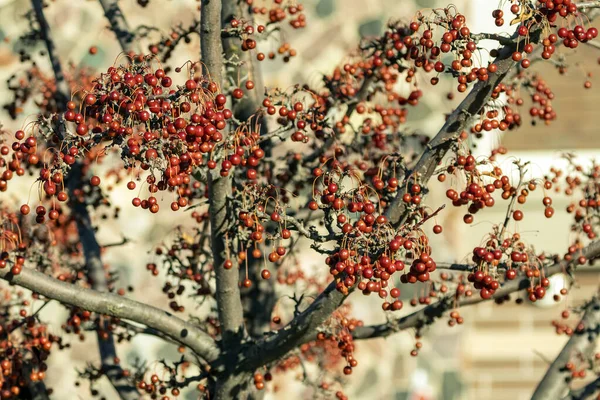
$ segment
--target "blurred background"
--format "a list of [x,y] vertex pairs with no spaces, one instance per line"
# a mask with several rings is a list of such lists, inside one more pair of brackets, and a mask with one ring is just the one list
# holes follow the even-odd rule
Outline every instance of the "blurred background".
[[[568,338],[556,335],[551,323],[568,305],[577,304],[597,290],[600,276],[594,267],[577,272],[577,287],[567,299],[555,304],[549,295],[547,301],[518,305],[513,302],[500,306],[488,303],[461,310],[465,324],[450,328],[443,317],[421,340],[424,345],[417,358],[409,356],[415,344],[414,332],[402,332],[391,337],[358,343],[356,357],[359,363],[344,391],[352,399],[423,399],[458,400],[527,399],[550,363]],[[515,157],[533,161],[528,177],[542,178],[552,166],[565,165],[559,158],[564,151],[576,151],[583,163],[600,155],[600,131],[598,127],[598,84],[586,91],[583,86],[587,73],[598,74],[600,51],[589,48],[581,48],[570,54],[568,73],[562,77],[550,63],[535,66],[556,94],[553,104],[560,116],[550,125],[525,123],[521,129],[505,134],[489,133],[479,144],[476,154],[489,154],[490,149],[502,144],[510,150],[507,156],[497,162],[508,170]],[[295,83],[314,83],[341,63],[361,38],[380,34],[390,19],[410,20],[417,10],[448,5],[448,0],[304,0],[307,28],[299,31],[283,30],[281,34],[299,54],[288,62],[266,61],[260,64],[268,87],[288,87]],[[122,204],[121,220],[102,222],[99,238],[101,244],[118,242],[123,235],[134,240],[129,244],[109,249],[104,261],[120,271],[119,287],[134,284],[139,290],[131,295],[164,307],[165,301],[160,292],[160,283],[145,270],[145,263],[152,261],[151,249],[167,240],[176,225],[189,223],[187,215],[165,211],[155,216],[130,206],[131,197],[125,188],[117,187],[110,194],[112,204]],[[120,49],[96,1],[54,0],[46,12],[62,62],[104,70],[118,60]],[[438,218],[445,232],[434,238],[435,259],[441,262],[467,261],[469,252],[494,225],[504,218],[505,208],[501,206],[486,211],[472,227],[462,223],[462,212],[447,206]],[[539,251],[564,252],[569,241],[569,218],[564,211],[569,201],[557,195],[553,198],[556,215],[550,220],[543,217],[542,194],[537,191],[524,207],[525,218],[517,227],[524,239]],[[83,344],[71,339],[73,351],[53,351],[46,383],[55,390],[54,399],[82,399],[90,397],[87,386],[72,387],[78,372],[89,361],[98,363],[94,337],[90,336]],[[176,25],[189,26],[198,14],[198,2],[191,0],[151,0],[145,9],[132,0],[120,0],[120,4],[131,26],[156,26],[165,36]],[[9,95],[3,82],[22,67],[14,48],[17,38],[28,28],[24,14],[31,8],[28,1],[0,0],[0,99]],[[444,117],[461,99],[449,102],[445,96],[453,83],[443,80],[437,87],[426,91],[418,107],[410,110],[408,127],[433,136],[443,123]],[[510,32],[508,27],[496,28],[490,13],[499,6],[496,0],[453,0],[453,5],[465,15],[472,32]],[[141,335],[122,347],[121,357],[126,363],[144,359],[150,363],[163,357],[177,359],[176,347]],[[378,299],[353,296],[353,315],[367,324],[385,321]],[[293,373],[275,379],[276,391],[270,390],[269,398],[311,398],[311,392],[302,389]],[[198,58],[198,36],[192,35],[190,43],[179,45],[169,63],[173,67]],[[2,110],[0,121],[4,128],[13,131],[32,119],[35,109],[31,104],[15,122]],[[445,202],[445,184],[434,184],[428,202],[434,208]],[[43,310],[43,316],[60,318],[65,311],[54,305]],[[29,186],[11,190],[10,196],[22,202]],[[402,290],[406,305],[423,288]],[[559,290],[564,284],[559,277],[552,285]],[[308,268],[320,260],[304,259]],[[144,49],[153,41],[147,39],[141,41]],[[193,400],[197,395],[192,391],[184,398]],[[97,54],[90,54],[90,46],[97,46]],[[51,70],[43,58],[39,66]],[[406,314],[414,310],[410,307],[405,307]]]

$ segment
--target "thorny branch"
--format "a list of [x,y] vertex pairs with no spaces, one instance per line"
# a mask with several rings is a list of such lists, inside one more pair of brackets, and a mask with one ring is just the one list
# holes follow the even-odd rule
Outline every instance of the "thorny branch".
[[519,181],[515,188],[516,188],[515,192],[512,195],[511,199],[509,203],[505,217],[500,233],[498,237],[502,239],[505,231],[507,227],[510,220],[511,215],[513,211],[514,205],[519,195],[519,191],[524,181],[525,175],[527,171],[525,168],[528,163],[521,164],[520,162],[515,162],[519,170]]

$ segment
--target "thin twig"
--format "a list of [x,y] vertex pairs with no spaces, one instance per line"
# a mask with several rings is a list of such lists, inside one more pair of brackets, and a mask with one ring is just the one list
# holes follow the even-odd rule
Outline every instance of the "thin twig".
[[114,247],[118,247],[126,244],[132,241],[128,238],[124,236],[123,236],[122,240],[118,242],[109,243],[105,245],[101,245],[101,248],[105,249],[107,248]]
[[505,231],[508,225],[511,216],[513,211],[514,205],[519,195],[519,189],[523,183],[526,172],[525,167],[528,163],[522,165],[518,162],[515,163],[519,169],[520,177],[515,191],[512,195],[512,197],[508,206],[504,221],[499,235],[499,240],[502,240]]

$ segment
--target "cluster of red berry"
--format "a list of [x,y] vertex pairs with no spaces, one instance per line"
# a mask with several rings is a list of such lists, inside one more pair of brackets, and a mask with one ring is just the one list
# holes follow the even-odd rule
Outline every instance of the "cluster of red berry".
[[0,192],[5,192],[8,188],[8,182],[16,176],[23,176],[27,171],[31,172],[37,167],[40,162],[40,149],[38,145],[38,140],[32,135],[27,136],[23,130],[17,130],[14,136],[15,140],[9,145],[5,142],[8,140],[8,133],[4,131],[0,132],[0,169],[2,169],[0,176]]
[[[183,86],[171,90],[174,81],[161,69],[152,72],[150,61],[112,68],[98,78],[94,87],[85,97],[82,106],[83,112],[76,112],[74,101],[68,104],[65,120],[76,124],[75,130],[82,139],[71,139],[69,153],[61,156],[70,165],[86,144],[105,142],[107,146],[116,145],[122,149],[121,155],[128,171],[139,176],[144,171],[151,171],[146,178],[150,195],[147,199],[133,198],[133,204],[157,213],[159,205],[153,193],[168,190],[176,193],[178,198],[170,205],[174,211],[186,206],[192,197],[204,195],[199,191],[200,184],[190,179],[190,174],[200,165],[213,169],[217,167],[214,154],[219,154],[218,146],[229,152],[232,145],[231,155],[221,161],[221,175],[226,177],[233,166],[249,162],[249,167],[254,166],[264,154],[260,148],[252,145],[257,135],[241,129],[230,142],[223,144],[223,130],[233,113],[226,107],[227,97],[219,92],[215,83],[202,76],[187,80]],[[130,181],[127,186],[131,190],[136,189],[136,182]],[[96,186],[100,183],[98,178],[92,178],[91,185]],[[236,94],[234,89],[233,98],[240,98]],[[248,174],[253,175],[250,167]]]

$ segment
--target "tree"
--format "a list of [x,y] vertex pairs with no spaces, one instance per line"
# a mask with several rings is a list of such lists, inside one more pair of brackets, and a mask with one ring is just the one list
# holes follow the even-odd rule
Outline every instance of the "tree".
[[[20,39],[26,47],[43,40],[54,78],[48,80],[36,65],[28,79],[44,82],[43,100],[21,87],[12,87],[16,99],[5,108],[17,119],[23,104],[34,102],[40,111],[32,124],[2,137],[0,191],[7,191],[13,182],[33,175],[39,196],[33,200],[18,192],[20,206],[2,200],[0,276],[10,284],[1,319],[2,398],[49,398],[43,382],[49,355],[63,344],[60,336],[51,334],[37,312],[29,316],[23,307],[32,301],[59,302],[70,311],[64,334],[95,331],[102,364],[81,373],[93,382],[105,376],[122,399],[177,397],[182,389],[195,384],[203,398],[260,398],[275,373],[314,361],[330,374],[349,375],[358,364],[352,353],[363,341],[413,328],[418,336],[447,313],[451,324],[462,323],[460,308],[485,301],[506,302],[516,292],[525,292],[532,303],[546,296],[551,274],[573,275],[600,255],[600,243],[596,239],[600,214],[600,166],[570,160],[571,170],[527,179],[528,160],[514,161],[517,179],[494,163],[500,147],[483,160],[470,154],[474,142],[491,131],[517,130],[528,118],[549,124],[557,115],[551,105],[552,93],[531,70],[536,62],[553,62],[564,71],[566,60],[558,51],[594,44],[598,31],[589,24],[600,8],[600,1],[513,0],[492,15],[498,27],[510,11],[516,30],[511,36],[471,32],[466,17],[453,7],[418,13],[410,23],[390,22],[382,36],[364,40],[347,62],[322,79],[320,87],[301,83],[288,90],[264,87],[259,62],[274,58],[289,60],[296,52],[284,42],[277,53],[263,54],[257,41],[269,38],[283,22],[299,29],[306,25],[302,4],[276,0],[261,8],[249,0],[201,0],[199,20],[142,51],[116,0],[98,0],[126,57],[103,72],[67,69],[58,57],[42,0],[32,0],[31,31]],[[104,266],[95,226],[98,210],[106,206],[109,179],[125,183],[132,192],[132,205],[156,214],[169,197],[173,213],[191,209],[193,224],[178,231],[172,244],[156,248],[157,263],[148,263],[150,273],[166,272],[170,313],[116,290],[116,271]],[[463,264],[435,263],[428,234],[442,234],[443,227],[432,223],[445,206],[423,203],[431,185],[445,185],[451,205],[465,210],[464,222],[470,225],[481,211],[505,200],[506,218],[498,222],[483,240],[475,240],[470,262]],[[536,389],[533,398],[587,398],[596,393],[598,380],[577,389],[570,384],[592,366],[600,316],[599,298],[595,297],[582,307],[582,321],[568,330],[569,341]],[[554,190],[573,196],[572,245],[560,255],[536,251],[511,227],[524,216],[520,206],[535,189],[546,191],[540,211],[549,219],[554,215],[551,194]],[[442,79],[456,79],[456,94],[465,97],[432,137],[403,131],[408,112]],[[164,361],[165,375],[147,374],[144,367],[120,365],[117,342],[137,334],[149,334],[181,345],[182,360],[172,363]],[[346,299],[377,293],[389,322],[369,327],[352,317]],[[285,266],[298,252],[298,241],[307,241],[329,273],[312,277],[302,271],[292,277]],[[178,68],[162,67],[180,41],[199,33],[201,44],[199,57]],[[293,317],[285,322],[273,311],[282,287],[301,281],[316,297],[294,293]],[[415,310],[400,317],[402,287],[424,283],[430,294],[411,305]],[[190,292],[213,307],[204,315],[187,312],[177,299]],[[321,382],[318,389],[326,397],[345,398],[342,387],[331,379]],[[492,61],[481,66],[478,55],[483,40],[497,42]],[[520,115],[521,87],[532,92],[528,116]],[[104,178],[95,174],[103,158],[116,165]],[[28,49],[20,53],[25,64],[35,58]],[[412,142],[414,158],[404,149]],[[200,373],[186,373],[193,364]],[[31,290],[30,297],[17,287]]]

